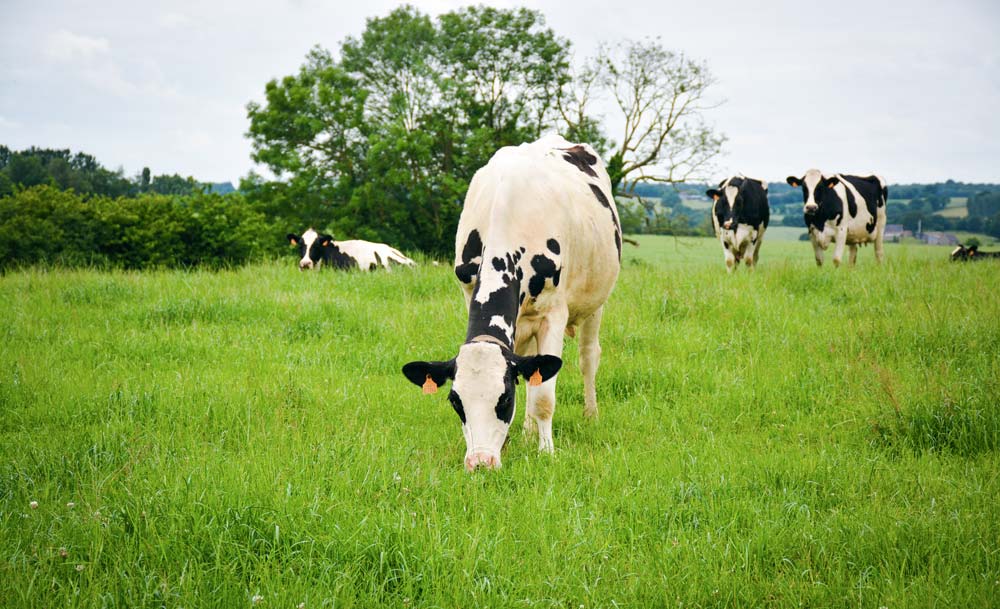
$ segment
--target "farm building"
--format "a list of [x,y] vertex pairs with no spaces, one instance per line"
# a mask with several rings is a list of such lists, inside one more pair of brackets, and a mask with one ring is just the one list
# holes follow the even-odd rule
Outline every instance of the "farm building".
[[904,238],[912,237],[913,235],[912,231],[907,230],[900,224],[887,224],[884,233],[884,240],[890,242],[897,242]]
[[932,231],[921,233],[920,240],[929,245],[957,245],[959,242],[958,238],[952,234],[948,233]]

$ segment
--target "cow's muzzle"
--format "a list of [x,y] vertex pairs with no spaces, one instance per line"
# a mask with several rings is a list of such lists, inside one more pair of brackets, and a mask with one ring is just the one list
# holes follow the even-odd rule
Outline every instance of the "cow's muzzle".
[[495,469],[499,469],[501,465],[499,456],[484,452],[476,452],[465,458],[465,467],[468,472],[474,472],[478,467],[483,467],[490,470]]
[[728,230],[732,228],[733,221],[732,220],[728,220],[723,223],[723,227]]
[[818,205],[813,204],[811,205],[806,205],[804,208],[804,213],[807,215],[811,215],[815,214],[818,210]]
[[310,260],[302,260],[304,261],[300,261],[299,267],[300,271],[305,270],[312,269],[314,265],[312,261]]

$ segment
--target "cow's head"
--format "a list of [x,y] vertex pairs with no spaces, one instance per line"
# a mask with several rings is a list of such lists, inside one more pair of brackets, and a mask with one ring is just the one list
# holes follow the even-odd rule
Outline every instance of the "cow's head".
[[969,250],[964,245],[960,244],[951,252],[950,257],[952,261],[961,260],[965,260],[969,254]]
[[552,355],[519,356],[497,343],[473,341],[461,346],[457,357],[451,360],[433,362],[417,361],[406,364],[401,371],[414,384],[423,388],[424,393],[434,393],[449,380],[453,381],[448,399],[460,419],[467,446],[464,465],[469,472],[481,466],[491,470],[501,466],[500,453],[506,441],[510,425],[515,413],[515,386],[520,375],[533,384],[540,384],[556,374],[563,363],[560,358]]
[[794,187],[801,187],[803,194],[804,206],[803,210],[805,215],[814,215],[819,209],[823,201],[836,196],[834,188],[840,181],[836,176],[826,177],[817,169],[809,169],[801,179],[790,175],[786,180],[788,184]]
[[727,230],[735,229],[737,222],[736,218],[738,211],[743,205],[743,196],[741,186],[742,182],[738,185],[727,184],[727,181],[723,181],[720,185],[720,189],[710,189],[706,191],[706,195],[710,198],[714,200],[713,211],[720,227]]
[[298,246],[300,256],[299,267],[300,271],[307,270],[319,267],[323,259],[324,251],[330,246],[333,241],[333,237],[329,235],[319,235],[314,229],[310,228],[301,235],[290,233],[286,236],[292,246]]

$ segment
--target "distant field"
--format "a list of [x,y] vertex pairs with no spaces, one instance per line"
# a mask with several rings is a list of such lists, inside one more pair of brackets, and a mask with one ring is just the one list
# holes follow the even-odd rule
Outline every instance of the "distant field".
[[575,340],[567,339],[555,418],[555,455],[540,455],[521,431],[522,399],[500,471],[465,474],[460,424],[443,395],[423,396],[398,371],[410,359],[452,358],[465,332],[464,306],[450,267],[429,265],[388,274],[298,273],[290,260],[219,272],[113,272],[33,270],[0,277],[0,607],[526,607],[564,608],[727,607],[989,607],[1000,597],[1000,324],[999,263],[948,263],[947,248],[888,244],[886,265],[874,264],[872,248],[862,249],[857,268],[815,268],[809,245],[776,239],[799,228],[769,230],[758,271],[725,274],[719,243],[707,238],[638,237],[640,247],[625,246],[622,276],[606,310],[598,388],[601,417],[585,422]]
[[938,215],[950,218],[963,218],[968,215],[967,202],[967,197],[952,197],[948,205],[944,209],[934,212]]

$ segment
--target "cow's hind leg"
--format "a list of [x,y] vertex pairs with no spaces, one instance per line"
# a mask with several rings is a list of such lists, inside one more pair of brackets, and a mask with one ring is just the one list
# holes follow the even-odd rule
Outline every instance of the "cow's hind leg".
[[858,250],[858,246],[855,244],[851,244],[849,247],[849,264],[853,267],[856,263],[857,254]]
[[[529,384],[526,391],[527,397],[526,416],[533,416],[538,429],[539,439],[539,450],[543,452],[553,452],[554,448],[552,433],[552,421],[554,414],[556,402],[556,389],[558,374],[534,388]],[[568,318],[568,312],[557,313],[553,312],[542,322],[536,334],[536,338],[539,354],[547,354],[561,357],[565,329]]]
[[586,418],[596,418],[598,414],[595,379],[601,356],[601,349],[599,341],[599,333],[603,312],[603,305],[581,323],[579,342],[580,365],[583,378],[585,403],[583,412]]

